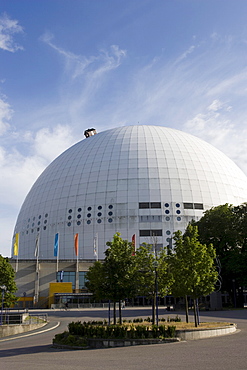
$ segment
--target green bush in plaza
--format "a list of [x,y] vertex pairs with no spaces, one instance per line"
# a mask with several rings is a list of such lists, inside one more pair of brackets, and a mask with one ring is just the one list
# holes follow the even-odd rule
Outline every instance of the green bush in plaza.
[[[174,338],[176,333],[176,326],[166,325],[162,324],[158,326],[156,325],[152,325],[136,324],[139,322],[148,322],[151,320],[145,319],[140,320],[136,319],[131,322],[131,320],[123,325],[106,325],[106,321],[90,321],[81,323],[80,321],[72,322],[68,325],[68,331],[56,335],[53,341],[54,343],[64,345],[86,347],[88,344],[87,339],[91,338],[100,339],[145,339],[158,338],[162,339],[169,338]],[[169,321],[181,321],[178,317],[174,319],[169,319]]]

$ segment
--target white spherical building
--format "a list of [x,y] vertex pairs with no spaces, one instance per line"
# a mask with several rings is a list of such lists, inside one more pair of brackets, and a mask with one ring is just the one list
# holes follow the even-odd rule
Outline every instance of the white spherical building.
[[74,248],[74,235],[79,234],[79,260],[94,260],[94,241],[97,236],[99,258],[104,258],[106,242],[112,239],[114,233],[120,232],[123,238],[130,240],[135,234],[137,246],[145,242],[154,244],[154,240],[158,247],[170,245],[173,232],[179,229],[183,231],[191,219],[198,220],[206,209],[225,203],[239,205],[247,200],[247,178],[239,168],[221,152],[202,140],[177,130],[156,126],[128,126],[108,130],[86,138],[68,149],[50,164],[33,185],[23,204],[18,217],[14,234],[19,233],[19,259],[34,259],[36,239],[39,235],[39,259],[54,259],[54,236],[59,233],[59,260],[71,260],[76,259]]

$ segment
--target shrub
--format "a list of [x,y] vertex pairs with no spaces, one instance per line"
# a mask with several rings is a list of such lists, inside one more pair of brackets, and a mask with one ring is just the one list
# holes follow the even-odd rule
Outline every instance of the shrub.
[[174,338],[175,336],[176,330],[176,326],[168,326],[166,331],[167,333],[167,337],[170,338]]

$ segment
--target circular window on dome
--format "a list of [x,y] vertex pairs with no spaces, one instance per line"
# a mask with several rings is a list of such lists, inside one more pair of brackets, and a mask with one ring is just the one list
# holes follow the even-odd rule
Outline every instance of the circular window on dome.
[[40,221],[39,220],[38,225],[40,225]]
[[113,209],[113,205],[109,205],[108,207],[109,209]]
[[81,221],[77,221],[77,224],[78,226],[81,225]]
[[87,220],[87,223],[88,225],[92,223],[91,222],[90,220]]
[[43,230],[46,230],[46,226],[45,227],[44,225]]
[[169,204],[167,203],[165,203],[165,207],[169,207]]
[[27,228],[29,228],[29,224],[28,223]]
[[30,218],[29,217],[28,222],[30,222]]
[[34,225],[36,224],[32,223],[32,227],[34,227]]
[[87,210],[90,211],[92,210],[92,207],[88,207]]
[[103,220],[99,219],[98,218],[97,223],[101,223],[102,221]]
[[100,212],[98,212],[97,216],[100,217],[102,216],[102,213]]
[[71,226],[71,222],[68,222],[67,225],[68,226],[70,227]]
[[39,219],[41,219],[41,215],[39,215]]
[[177,210],[176,213],[179,214],[182,212],[179,210]]
[[28,231],[26,231],[26,234],[28,234]]
[[181,221],[181,217],[177,217],[177,221]]
[[168,229],[166,232],[167,235],[170,235],[171,233]]
[[101,210],[102,208],[102,206],[98,206],[98,210]]
[[88,213],[87,216],[88,218],[91,217],[91,213]]
[[167,216],[165,219],[167,220],[165,221],[170,221],[170,217]]
[[68,217],[68,220],[71,220],[72,218],[72,216],[70,214]]
[[81,214],[78,214],[77,217],[79,220],[81,218]]
[[46,219],[48,216],[47,212],[45,215]]
[[111,211],[107,213],[109,214],[107,215],[112,216],[113,214],[113,212]]
[[180,206],[180,204],[178,203],[176,203],[176,207],[179,208]]
[[171,238],[167,238],[166,241],[169,242],[170,242]]
[[33,222],[35,219],[35,217],[33,217]]
[[44,223],[45,225],[47,222],[47,220],[45,220]]
[[169,210],[165,210],[165,213],[168,214],[171,212]]
[[69,208],[68,213],[72,213],[72,209],[70,209]]
[[37,230],[38,231],[41,229],[38,227]]
[[34,231],[32,228],[31,230],[32,234]]
[[113,219],[111,218],[109,218],[108,221],[110,223],[112,223]]
[[81,212],[83,210],[80,208],[78,208],[78,212]]

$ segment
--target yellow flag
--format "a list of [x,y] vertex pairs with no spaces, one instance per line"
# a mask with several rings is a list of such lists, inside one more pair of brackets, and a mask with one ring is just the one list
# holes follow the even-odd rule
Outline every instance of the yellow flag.
[[19,233],[16,233],[15,237],[14,248],[14,256],[18,256],[19,246]]

